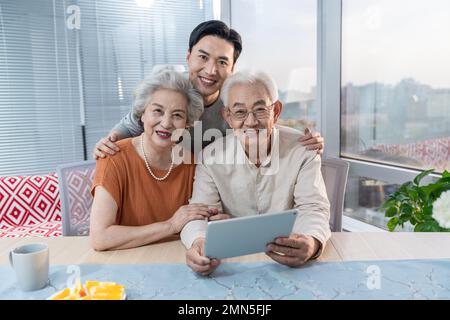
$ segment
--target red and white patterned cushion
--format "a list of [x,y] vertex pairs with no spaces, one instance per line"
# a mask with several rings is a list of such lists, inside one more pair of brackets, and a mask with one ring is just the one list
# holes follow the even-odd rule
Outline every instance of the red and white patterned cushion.
[[53,236],[59,236],[62,234],[61,229],[61,209],[58,182],[56,174],[50,174],[42,176],[12,176],[0,177],[0,237]]
[[0,238],[3,237],[13,238],[22,237],[36,236],[47,237],[58,237],[62,235],[62,228],[61,221],[47,221],[49,222],[44,222],[37,225],[33,227],[15,226],[9,226],[4,224],[0,224]]

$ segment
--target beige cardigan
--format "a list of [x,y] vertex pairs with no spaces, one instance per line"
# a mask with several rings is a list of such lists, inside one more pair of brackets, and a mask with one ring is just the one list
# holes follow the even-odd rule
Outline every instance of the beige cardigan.
[[[189,203],[203,203],[217,207],[225,213],[238,217],[281,211],[294,208],[298,209],[299,213],[292,232],[313,236],[322,243],[322,251],[331,234],[329,224],[330,207],[321,173],[321,157],[314,151],[308,151],[297,140],[302,136],[299,131],[280,126],[275,126],[272,133],[272,144],[270,156],[259,168],[250,163],[243,148],[234,135],[230,134],[216,141],[203,150],[203,164],[197,164],[192,197]],[[181,241],[189,249],[196,238],[205,237],[207,221],[196,220],[186,224],[181,233]]]

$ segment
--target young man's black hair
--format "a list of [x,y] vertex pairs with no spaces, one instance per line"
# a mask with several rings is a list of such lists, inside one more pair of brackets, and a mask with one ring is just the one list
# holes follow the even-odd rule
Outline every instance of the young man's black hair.
[[189,42],[189,52],[191,52],[194,45],[198,43],[202,38],[209,35],[216,36],[229,42],[234,46],[234,57],[233,65],[235,64],[242,50],[242,42],[241,37],[238,32],[233,29],[229,28],[224,22],[216,20],[210,20],[200,24],[194,29],[190,35]]

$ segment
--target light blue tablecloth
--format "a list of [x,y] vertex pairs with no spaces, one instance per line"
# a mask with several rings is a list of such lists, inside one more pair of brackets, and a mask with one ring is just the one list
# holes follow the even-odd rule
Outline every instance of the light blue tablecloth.
[[[412,260],[408,261],[333,262],[320,262],[310,263],[301,268],[293,269],[273,263],[223,263],[211,277],[202,277],[195,274],[184,264],[99,265],[80,265],[82,282],[89,280],[112,281],[125,285],[128,299],[450,299],[450,260]],[[67,266],[50,266],[50,285],[41,290],[30,292],[22,292],[16,285],[14,271],[9,267],[0,267],[0,299],[45,299],[64,287],[69,276],[66,272]]]

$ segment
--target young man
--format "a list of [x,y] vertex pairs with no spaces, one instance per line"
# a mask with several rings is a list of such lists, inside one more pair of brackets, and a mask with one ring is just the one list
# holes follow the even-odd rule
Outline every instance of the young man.
[[[193,127],[189,128],[191,138],[195,140],[192,151],[196,154],[214,140],[209,137],[205,137],[204,133],[208,130],[214,137],[224,136],[229,126],[222,116],[223,103],[219,96],[224,81],[233,73],[235,64],[242,50],[242,43],[240,35],[221,21],[211,20],[199,24],[192,32],[189,39],[189,48],[186,56],[189,78],[203,97],[205,109],[199,121]],[[130,111],[112,130],[107,137],[101,139],[96,145],[93,152],[93,159],[102,158],[109,154],[113,155],[120,150],[113,142],[126,138],[140,135],[143,130],[142,125],[137,117]],[[323,152],[324,141],[319,133],[312,133],[306,129],[305,134],[298,141],[309,150],[317,150],[318,154]]]

